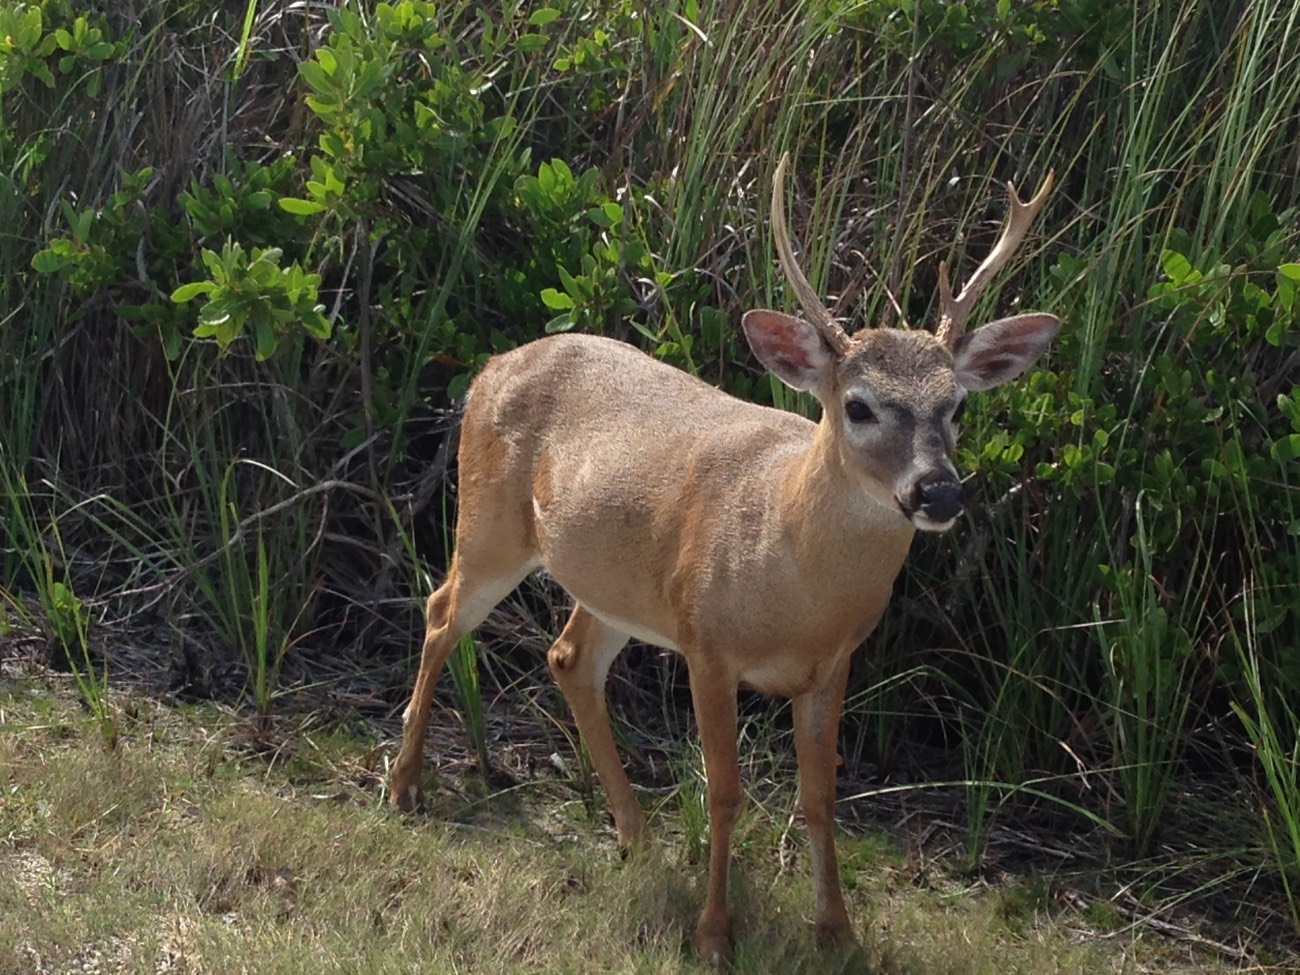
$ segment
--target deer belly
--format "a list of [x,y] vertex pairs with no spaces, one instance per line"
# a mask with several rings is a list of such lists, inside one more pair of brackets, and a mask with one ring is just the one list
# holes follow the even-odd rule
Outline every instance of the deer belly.
[[570,497],[562,504],[545,505],[533,498],[534,522],[542,568],[577,601],[605,624],[639,641],[671,650],[678,650],[674,619],[661,594],[663,587],[655,568],[662,563],[650,521],[634,508],[586,503],[580,485],[570,485]]
[[790,698],[798,696],[820,686],[832,670],[837,658],[833,656],[817,659],[802,659],[796,656],[783,657],[777,655],[749,665],[741,670],[740,681],[747,686],[762,693]]
[[623,619],[616,615],[608,613],[593,607],[584,602],[583,605],[595,616],[609,627],[627,635],[632,639],[668,650],[678,651],[679,648],[674,641],[650,628],[632,621]]

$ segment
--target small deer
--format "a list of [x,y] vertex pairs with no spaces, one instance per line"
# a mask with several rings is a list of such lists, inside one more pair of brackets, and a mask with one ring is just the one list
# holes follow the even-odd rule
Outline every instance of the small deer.
[[570,334],[543,338],[491,359],[472,385],[462,425],[455,549],[445,581],[428,599],[422,657],[390,781],[390,803],[408,811],[420,800],[423,744],[435,682],[452,648],[531,572],[542,567],[574,598],[575,609],[548,652],[548,665],[568,703],[612,810],[620,845],[637,849],[649,840],[646,818],[626,776],[610,728],[603,687],[612,662],[630,638],[678,652],[685,658],[706,771],[710,830],[708,886],[693,943],[702,960],[717,965],[730,956],[731,926],[727,897],[730,839],[742,802],[737,747],[738,685],[791,698],[801,804],[809,836],[819,942],[835,944],[854,941],[836,869],[834,822],[838,730],[851,654],[876,629],[916,530],[940,532],[952,527],[966,501],[951,457],[965,395],[1016,378],[1036,360],[1058,331],[1059,319],[1044,313],[1017,314],[963,333],[976,299],[1015,252],[1051,189],[1051,173],[1028,204],[1007,184],[1011,209],[998,243],[955,298],[943,263],[939,265],[940,319],[936,333],[887,327],[846,334],[798,268],[785,226],[784,156],[774,176],[771,222],[779,262],[809,320],[770,310],[750,310],[742,327],[755,356],[787,386],[812,393],[823,409],[819,422],[735,398],[628,345],[608,338]]

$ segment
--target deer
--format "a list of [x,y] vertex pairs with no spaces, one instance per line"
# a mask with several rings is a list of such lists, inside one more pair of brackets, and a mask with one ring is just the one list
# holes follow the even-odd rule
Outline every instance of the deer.
[[1016,252],[1052,188],[1051,171],[1027,204],[1008,182],[1009,212],[993,249],[954,297],[945,261],[938,268],[940,318],[934,332],[904,327],[845,330],[819,298],[795,259],[785,220],[786,155],[773,176],[770,223],[779,264],[807,319],[774,310],[750,309],[740,322],[749,347],[762,365],[792,389],[809,392],[822,407],[819,421],[738,399],[615,338],[568,333],[544,337],[490,359],[471,384],[462,419],[454,550],[444,582],[427,599],[421,659],[388,782],[390,804],[406,812],[420,804],[424,739],[435,685],[450,651],[532,572],[542,568],[573,598],[573,611],[547,653],[548,667],[564,696],[609,804],[620,846],[634,852],[645,848],[651,835],[611,734],[604,687],[612,662],[630,639],[679,653],[685,660],[706,778],[709,830],[707,887],[692,943],[701,960],[716,967],[731,957],[732,925],[727,900],[731,837],[742,805],[737,736],[738,687],[791,699],[800,804],[809,842],[818,943],[831,946],[856,944],[839,879],[834,838],[839,726],[852,654],[878,626],[916,532],[944,532],[955,524],[967,502],[952,456],[965,396],[1014,379],[1038,359],[1058,332],[1059,318],[1039,312],[1017,314],[965,330],[979,296]]

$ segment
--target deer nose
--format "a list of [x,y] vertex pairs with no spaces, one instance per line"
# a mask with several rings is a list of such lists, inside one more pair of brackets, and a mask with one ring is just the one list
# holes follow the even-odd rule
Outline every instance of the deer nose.
[[923,476],[917,483],[914,507],[935,523],[948,523],[959,515],[965,506],[965,495],[963,487],[947,473],[936,471]]

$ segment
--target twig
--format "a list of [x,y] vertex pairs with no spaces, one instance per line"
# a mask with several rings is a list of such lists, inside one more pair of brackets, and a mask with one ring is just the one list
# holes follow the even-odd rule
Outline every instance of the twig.
[[332,479],[314,484],[267,508],[253,513],[242,520],[222,545],[197,561],[181,568],[168,579],[152,585],[112,592],[106,599],[118,600],[124,597],[168,590],[190,575],[214,561],[229,549],[242,542],[248,529],[263,520],[315,495],[338,489],[345,489],[382,504],[394,499],[387,499],[381,494],[366,486],[343,480]]

